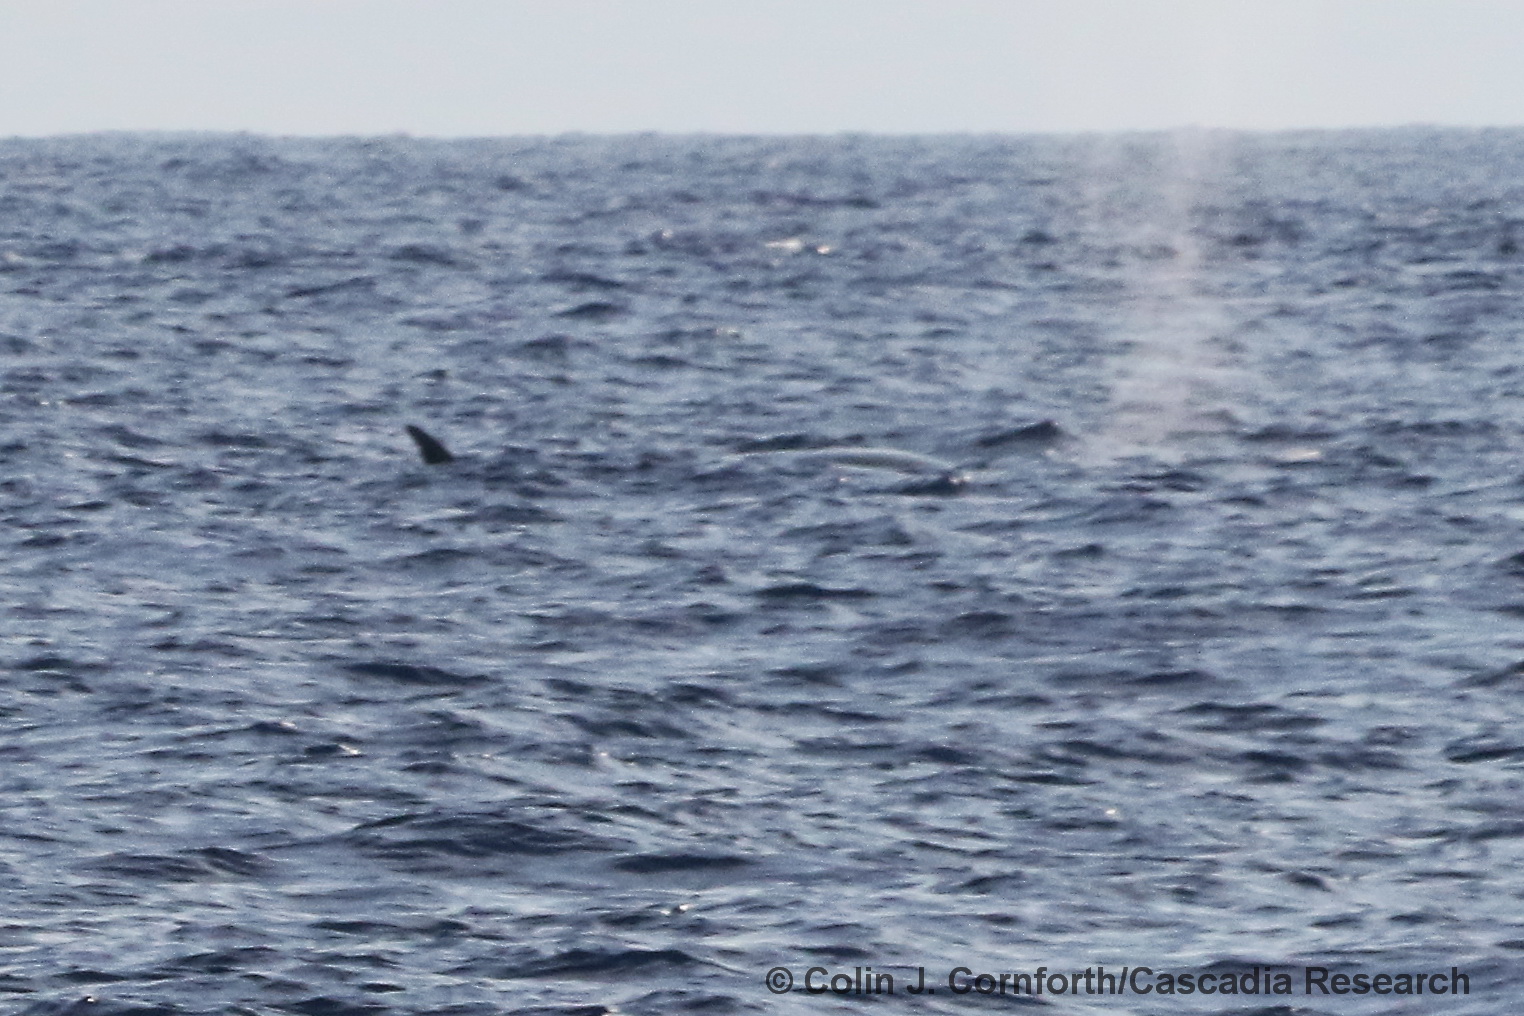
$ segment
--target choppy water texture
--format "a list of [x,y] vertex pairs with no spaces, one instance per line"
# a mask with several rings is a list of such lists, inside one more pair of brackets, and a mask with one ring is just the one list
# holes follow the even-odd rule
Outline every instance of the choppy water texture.
[[[1524,766],[1524,360],[1524,132],[1405,132],[1260,136],[1200,134],[1062,139],[537,139],[462,142],[109,137],[0,143],[0,516],[4,523],[0,990],[24,1016],[232,1014],[967,1012],[968,997],[823,998],[766,991],[767,969],[1024,971],[1129,964],[1188,971],[1325,964],[1349,972],[1465,969],[1473,994],[1459,999],[1042,996],[1047,1012],[1499,1013],[1523,1001]],[[971,481],[959,491],[796,453],[836,446],[890,447],[954,463]],[[413,422],[440,436],[459,460],[426,467],[401,429]]]

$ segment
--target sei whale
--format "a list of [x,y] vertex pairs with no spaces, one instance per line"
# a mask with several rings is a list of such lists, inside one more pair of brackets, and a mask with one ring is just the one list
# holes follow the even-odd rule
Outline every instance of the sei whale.
[[[956,466],[928,456],[898,449],[847,445],[804,449],[784,448],[767,448],[737,452],[731,458],[742,461],[765,459],[777,461],[893,473],[913,478],[891,492],[915,495],[942,495],[960,493],[968,482],[968,477]],[[404,428],[416,446],[423,462],[429,466],[455,462],[455,457],[442,442],[418,426],[409,424]]]
[[411,424],[406,426],[405,430],[416,445],[425,464],[434,465],[448,463],[454,461],[454,456],[442,443],[421,428]]
[[828,446],[804,450],[751,451],[740,453],[734,457],[744,460],[762,458],[809,465],[891,473],[915,478],[892,489],[893,493],[916,495],[943,495],[960,493],[970,480],[957,466],[931,457],[899,449],[867,446]]

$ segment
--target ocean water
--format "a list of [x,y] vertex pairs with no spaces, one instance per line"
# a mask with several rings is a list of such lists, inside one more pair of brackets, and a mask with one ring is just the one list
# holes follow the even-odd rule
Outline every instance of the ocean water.
[[[457,141],[128,135],[0,142],[0,674],[0,996],[21,1016],[453,1016],[807,1012],[1498,1013],[1524,1002],[1524,313],[1524,131],[1418,130],[1262,135],[1204,132],[1059,138],[558,138]],[[910,476],[810,453],[892,448],[947,464]],[[456,462],[424,465],[402,428],[414,423],[451,446]]]

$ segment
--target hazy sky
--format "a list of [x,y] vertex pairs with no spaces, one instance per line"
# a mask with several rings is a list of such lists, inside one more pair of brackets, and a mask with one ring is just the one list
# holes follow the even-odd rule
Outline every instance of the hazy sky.
[[1012,132],[1106,130],[1188,125],[1270,128],[1422,123],[1524,125],[1524,0],[0,0],[0,137],[105,130],[240,130],[266,133],[472,135],[655,130],[673,132]]

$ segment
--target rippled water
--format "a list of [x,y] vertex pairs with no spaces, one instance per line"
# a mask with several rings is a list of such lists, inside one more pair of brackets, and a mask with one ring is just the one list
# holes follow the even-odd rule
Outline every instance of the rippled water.
[[[1292,971],[1293,997],[1024,995],[1054,1012],[1497,1013],[1522,1000],[1524,577],[1520,292],[1524,290],[1524,131],[881,139],[572,138],[458,142],[118,136],[0,143],[0,517],[4,517],[0,991],[23,1016],[189,1014],[963,1012],[984,1000],[948,989],[946,971]],[[1304,968],[1347,974],[1464,971],[1469,996],[1306,995]],[[870,967],[897,977],[895,996],[810,996],[805,973]],[[916,475],[827,460],[857,448],[894,449],[947,463]],[[456,452],[454,463],[424,465],[402,429],[420,424]],[[762,978],[781,965],[795,991],[774,996]],[[907,995],[917,966],[943,990]]]

